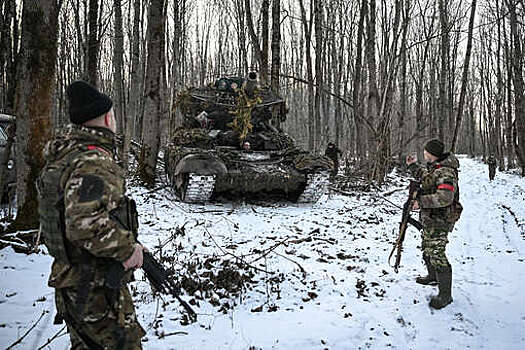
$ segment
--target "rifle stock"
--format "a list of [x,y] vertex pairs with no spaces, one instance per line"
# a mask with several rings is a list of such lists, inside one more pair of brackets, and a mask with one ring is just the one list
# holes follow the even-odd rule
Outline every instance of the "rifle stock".
[[388,259],[389,265],[394,252],[396,252],[396,257],[394,266],[394,271],[398,273],[401,257],[403,241],[404,241],[406,230],[409,223],[411,224],[419,230],[423,229],[422,228],[422,224],[416,220],[410,217],[410,212],[416,199],[417,194],[420,183],[411,179],[409,187],[409,197],[403,206],[403,210],[402,217],[399,228],[399,232],[397,240],[394,243],[393,247]]

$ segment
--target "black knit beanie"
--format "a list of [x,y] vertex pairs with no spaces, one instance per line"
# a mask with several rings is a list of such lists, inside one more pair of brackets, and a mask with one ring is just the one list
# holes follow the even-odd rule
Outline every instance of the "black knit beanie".
[[70,121],[75,124],[82,124],[85,122],[103,115],[111,109],[113,102],[110,97],[100,92],[93,86],[83,81],[75,81],[67,87],[67,94],[69,101],[69,109]]
[[443,154],[444,148],[444,144],[438,139],[431,139],[425,144],[424,149],[429,153],[434,156],[440,158]]

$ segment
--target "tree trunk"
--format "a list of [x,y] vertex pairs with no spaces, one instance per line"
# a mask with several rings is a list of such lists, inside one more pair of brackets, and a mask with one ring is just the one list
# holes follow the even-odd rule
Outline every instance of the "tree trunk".
[[363,126],[358,119],[363,113],[363,105],[361,101],[361,95],[360,90],[362,77],[362,59],[363,39],[363,35],[365,23],[365,19],[368,14],[368,0],[362,0],[361,5],[357,36],[357,42],[355,64],[355,68],[353,80],[352,98],[355,127],[356,140],[356,152],[361,162],[365,157],[365,141],[366,139]]
[[[379,95],[377,83],[376,47],[376,0],[370,0],[369,12],[367,26],[366,55],[368,78],[368,88],[367,113],[368,119],[373,126],[377,122],[379,107]],[[373,158],[378,156],[377,151],[378,136],[375,130],[369,130],[369,142],[368,146],[371,152],[374,152]],[[370,165],[369,174],[373,178],[373,165],[375,158]]]
[[315,148],[315,136],[317,131],[315,126],[314,107],[314,87],[313,68],[311,50],[311,43],[313,12],[311,7],[310,10],[310,21],[307,18],[303,0],[299,0],[301,12],[301,16],[305,37],[305,50],[307,67],[306,68],[307,71],[308,85],[308,149],[313,152]]
[[440,57],[441,69],[439,75],[439,93],[438,126],[439,138],[442,142],[446,143],[445,136],[446,124],[449,119],[448,110],[448,93],[447,89],[448,67],[448,55],[450,43],[449,34],[447,8],[447,0],[438,0],[439,6],[439,14],[441,30],[440,39],[441,37],[440,48]]
[[245,0],[245,4],[246,18],[248,30],[252,44],[254,54],[259,66],[259,76],[262,84],[266,84],[269,82],[268,75],[268,14],[269,2],[268,0],[264,0],[261,8],[263,21],[262,37],[263,45],[262,50],[256,33],[251,10],[251,4],[250,0]]
[[280,43],[281,39],[280,20],[280,0],[273,0],[272,7],[272,45],[271,43],[272,51],[271,81],[271,88],[275,93],[279,93],[280,88],[279,81],[280,70],[281,62],[281,47]]
[[[11,114],[14,112],[14,101],[17,79],[15,79],[16,71],[16,61],[18,42],[18,29],[16,6],[15,0],[5,0],[3,17],[0,17],[2,23],[0,27],[0,110],[4,110]],[[2,15],[0,11],[0,16]]]
[[506,99],[507,103],[506,114],[506,141],[507,145],[508,169],[512,169],[516,167],[515,161],[516,153],[514,149],[513,136],[512,138],[513,129],[512,96],[512,83],[513,79],[511,59],[511,52],[506,35],[506,31],[503,29],[504,41],[504,46],[506,66]]
[[[280,90],[280,84],[279,84],[281,64],[281,39],[280,16],[280,0],[273,0],[272,7],[272,41],[271,45],[272,49],[271,81],[271,88],[273,92],[279,94]],[[283,121],[278,118],[274,118],[272,121],[273,125],[280,129]],[[281,108],[280,106],[273,108]]]
[[455,125],[454,133],[452,141],[451,150],[454,151],[455,149],[457,139],[459,132],[465,100],[466,90],[467,90],[468,78],[469,67],[472,45],[473,31],[477,0],[472,0],[468,35],[467,42],[467,46],[465,56],[465,60],[463,66],[463,73],[461,85],[460,99],[456,118]]
[[321,103],[321,96],[323,88],[323,73],[322,64],[324,59],[323,46],[323,32],[322,28],[323,24],[323,6],[321,0],[314,0],[315,36],[316,45],[315,46],[315,80],[316,84],[314,105],[315,131],[315,135],[314,152],[320,152],[321,148],[322,136]]
[[[119,134],[126,136],[127,134],[125,131],[129,126],[124,118],[125,111],[124,96],[123,63],[123,44],[124,38],[122,24],[122,7],[121,0],[114,0],[113,4],[114,16],[114,32],[113,55],[113,67],[114,71],[113,80],[113,94],[114,104],[113,108],[117,122],[117,130]],[[121,153],[122,160],[127,168],[128,153]],[[120,151],[123,152],[123,143],[120,147]]]
[[129,153],[130,143],[132,135],[140,137],[142,128],[139,124],[142,118],[140,101],[142,94],[142,80],[140,76],[140,37],[141,7],[141,0],[134,0],[133,9],[134,7],[133,28],[133,36],[131,42],[131,50],[130,54],[131,64],[130,89],[129,103],[128,105],[129,109],[126,115],[126,124],[130,125],[126,130],[126,134],[124,140],[124,153]]
[[155,183],[155,174],[160,143],[160,119],[163,113],[162,106],[162,75],[165,38],[165,22],[166,16],[164,12],[164,0],[151,0],[148,15],[147,46],[148,57],[145,80],[144,107],[144,113],[142,138],[143,142],[140,155],[138,172],[140,180],[147,186],[153,186]]
[[23,8],[21,51],[17,69],[18,77],[15,111],[17,118],[17,195],[17,216],[10,229],[19,230],[38,227],[38,209],[37,196],[35,182],[44,163],[42,151],[46,142],[51,138],[51,122],[57,50],[59,4],[54,0],[27,1]]
[[516,11],[517,4],[515,0],[507,0],[510,17],[510,25],[513,42],[513,52],[514,54],[512,58],[513,70],[514,96],[515,106],[515,118],[517,142],[515,142],[515,149],[520,166],[522,170],[522,176],[525,176],[525,100],[524,89],[522,53],[521,46],[522,40],[520,37],[518,30],[518,23]]
[[89,36],[88,43],[87,60],[87,64],[86,77],[88,82],[94,86],[98,86],[98,55],[100,44],[98,36],[98,0],[89,0]]
[[264,77],[263,84],[267,84],[271,81],[268,77],[269,51],[269,0],[263,0],[261,6],[261,15],[262,19],[261,38],[262,43],[260,68],[263,73]]
[[405,124],[405,119],[408,115],[408,99],[407,92],[408,88],[407,81],[407,50],[406,39],[408,26],[408,22],[410,14],[410,2],[407,0],[405,10],[403,15],[405,24],[403,28],[403,34],[401,46],[401,70],[400,83],[401,87],[400,98],[400,111],[398,119],[399,137],[398,148],[399,146],[398,155],[399,161],[401,161],[402,157],[405,153],[407,133],[407,128]]

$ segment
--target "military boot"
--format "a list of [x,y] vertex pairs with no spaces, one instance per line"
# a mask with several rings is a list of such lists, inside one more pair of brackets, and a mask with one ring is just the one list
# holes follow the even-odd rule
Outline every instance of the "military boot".
[[428,272],[428,276],[422,276],[416,277],[416,283],[424,285],[437,285],[436,272],[434,268],[430,263],[430,259],[427,255],[423,255],[423,259],[425,263]]
[[437,278],[439,285],[439,294],[432,297],[430,302],[430,306],[435,309],[440,309],[450,304],[453,300],[451,295],[452,279],[452,271],[450,267],[447,271],[441,272],[437,272]]

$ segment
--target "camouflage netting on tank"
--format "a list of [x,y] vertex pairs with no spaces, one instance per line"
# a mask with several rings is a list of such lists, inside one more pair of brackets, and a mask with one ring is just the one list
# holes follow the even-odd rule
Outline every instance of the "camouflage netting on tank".
[[233,112],[235,115],[233,122],[227,125],[230,127],[238,134],[238,138],[241,143],[245,140],[248,134],[253,130],[253,126],[251,120],[252,110],[254,109],[255,105],[259,104],[262,100],[257,94],[251,99],[246,92],[242,89],[240,89],[236,107]]
[[[235,91],[223,91],[211,85],[203,87],[192,87],[180,92],[176,99],[175,108],[181,111],[183,118],[183,128],[195,128],[203,126],[195,119],[201,112],[206,112],[213,119],[215,126],[211,128],[221,129],[225,130],[227,125],[232,122],[232,117],[235,113],[244,91],[244,87]],[[245,94],[252,100],[254,100],[253,107],[250,112],[253,121],[252,124],[256,130],[258,126],[264,128],[263,124],[268,122],[271,118],[278,118],[282,123],[286,118],[287,109],[283,99],[276,94],[268,87],[254,86],[247,89]]]
[[[205,129],[198,128],[190,129],[179,128],[174,134],[168,147],[177,146],[205,149],[212,149],[218,146],[225,146],[238,148],[240,151],[239,135],[233,130],[211,132]],[[268,151],[286,150],[294,147],[294,142],[291,137],[284,133],[277,133],[269,131],[264,131],[260,132],[250,133],[246,136],[245,141],[249,142],[252,150],[257,151],[270,150]]]
[[214,139],[209,136],[209,132],[207,130],[199,128],[187,129],[179,128],[174,134],[171,140],[171,145],[195,148],[208,149],[215,147]]
[[252,133],[247,136],[245,141],[249,142],[251,146],[251,149],[256,151],[261,150],[283,150],[295,147],[294,146],[294,142],[292,138],[285,133],[265,132],[260,132],[256,133]]
[[328,157],[324,156],[318,156],[311,154],[307,153],[303,153],[295,157],[293,162],[296,169],[302,172],[310,172],[322,170],[329,171],[333,170],[333,163]]

